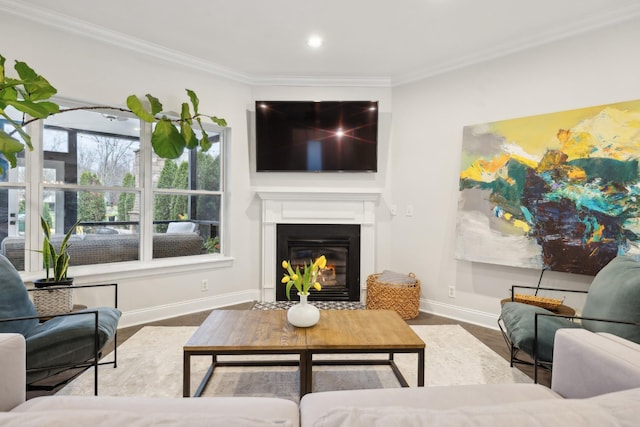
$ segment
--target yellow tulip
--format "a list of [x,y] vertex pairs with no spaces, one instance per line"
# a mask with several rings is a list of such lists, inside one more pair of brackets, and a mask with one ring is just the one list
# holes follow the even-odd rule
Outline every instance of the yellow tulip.
[[281,278],[281,282],[286,284],[287,283],[291,280],[289,276],[288,275],[284,275],[282,279]]
[[326,265],[326,257],[323,255],[316,259],[313,265],[313,270],[322,269],[324,269]]
[[293,274],[291,277],[291,280],[296,281],[298,280],[298,276],[297,274]]
[[286,260],[283,260],[282,263],[282,267],[285,269],[287,269],[289,264],[288,263]]
[[314,285],[314,287],[317,291],[321,291],[322,287],[321,287],[320,283],[316,282]]

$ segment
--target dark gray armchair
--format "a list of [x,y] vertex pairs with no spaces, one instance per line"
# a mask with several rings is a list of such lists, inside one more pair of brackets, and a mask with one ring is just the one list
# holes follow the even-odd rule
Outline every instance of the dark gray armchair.
[[[498,320],[498,324],[510,349],[511,367],[515,363],[534,365],[534,381],[537,382],[538,367],[552,368],[554,339],[556,331],[561,328],[583,328],[593,332],[607,332],[640,344],[640,263],[629,257],[618,256],[596,274],[592,282],[580,317],[560,315],[539,307],[517,302],[507,302],[502,305],[501,314]],[[519,352],[526,354],[531,360],[519,358]],[[538,288],[562,292],[573,292],[560,289]]]
[[[45,318],[39,316],[34,305],[29,297],[27,289],[17,271],[6,257],[0,255],[0,332],[22,333],[26,341],[26,352],[27,382],[28,388],[36,388],[33,384],[72,368],[80,368],[79,372],[91,367],[95,370],[94,392],[97,396],[98,378],[98,367],[102,351],[109,342],[115,341],[117,326],[122,312],[114,307],[103,307],[62,314],[50,315]],[[115,305],[117,305],[117,284],[96,286],[115,286]],[[116,366],[116,357],[112,362],[106,362]]]

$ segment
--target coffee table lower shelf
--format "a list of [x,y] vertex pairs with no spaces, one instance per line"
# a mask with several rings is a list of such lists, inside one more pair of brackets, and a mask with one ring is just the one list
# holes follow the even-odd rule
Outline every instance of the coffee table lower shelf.
[[[289,351],[285,353],[277,352],[253,352],[249,353],[245,351],[239,352],[212,353],[208,351],[194,351],[190,352],[184,351],[183,381],[183,397],[190,397],[190,378],[191,356],[197,356],[208,355],[212,357],[212,362],[192,397],[200,397],[213,375],[214,371],[217,367],[240,367],[295,366],[300,366],[300,370],[306,369],[306,358],[304,352],[298,353],[293,353]],[[236,355],[257,355],[255,354],[268,355],[291,355],[298,354],[300,361],[290,360],[238,361],[218,361],[217,356]],[[305,393],[307,386],[305,382],[306,376],[300,376],[300,393],[301,397]]]
[[[300,397],[313,391],[313,383],[312,378],[313,366],[389,366],[402,388],[410,386],[395,362],[394,353],[417,353],[418,361],[417,386],[424,386],[424,350],[409,349],[405,351],[399,350],[392,353],[385,351],[378,352],[367,350],[365,354],[383,353],[388,355],[387,359],[329,359],[313,360],[313,354],[359,354],[353,350],[341,352],[335,351],[303,351],[299,353],[264,352],[229,352],[213,354],[209,351],[184,351],[184,358],[183,397],[200,397],[213,376],[215,369],[219,367],[262,367],[285,366],[298,366],[300,374]],[[211,356],[211,364],[193,395],[190,391],[191,363],[191,356]],[[219,361],[217,356],[238,355],[299,355],[299,361],[293,360],[263,360],[241,361]]]

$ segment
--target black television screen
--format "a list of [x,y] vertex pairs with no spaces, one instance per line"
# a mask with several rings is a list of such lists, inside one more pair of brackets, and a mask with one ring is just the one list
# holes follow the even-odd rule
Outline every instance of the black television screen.
[[305,172],[341,171],[356,172],[377,172],[378,101],[256,101],[256,163],[258,172],[276,171]]

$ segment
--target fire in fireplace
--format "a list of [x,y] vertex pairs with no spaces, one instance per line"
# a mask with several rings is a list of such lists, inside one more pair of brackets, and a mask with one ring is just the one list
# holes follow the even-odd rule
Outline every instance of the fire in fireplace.
[[[277,224],[277,257],[278,263],[276,283],[280,284],[283,272],[280,264],[282,260],[289,260],[293,267],[307,265],[321,255],[325,255],[327,263],[318,280],[322,287],[322,291],[310,290],[309,301],[360,301],[360,225],[342,224]],[[276,300],[281,301],[287,300],[285,285],[278,285],[276,291]],[[293,290],[290,299],[299,299]]]

